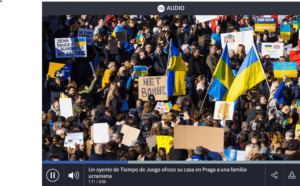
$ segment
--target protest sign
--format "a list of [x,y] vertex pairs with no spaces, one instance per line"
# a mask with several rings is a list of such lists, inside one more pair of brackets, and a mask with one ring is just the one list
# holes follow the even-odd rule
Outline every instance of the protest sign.
[[274,73],[274,77],[277,78],[283,78],[286,74],[287,76],[288,77],[297,77],[298,72],[297,69],[297,63],[295,62],[274,62],[273,65]]
[[276,32],[276,18],[266,17],[262,17],[264,18],[255,18],[255,32],[264,32],[266,30],[270,32]]
[[81,37],[76,37],[74,38],[55,38],[55,50],[56,58],[62,58],[81,57],[87,57],[87,50],[86,43],[86,39]]
[[93,134],[92,134],[94,141],[94,143],[107,143],[109,140],[109,127],[107,123],[94,123],[92,128]]
[[159,135],[157,137],[156,135],[157,143],[157,150],[158,152],[160,148],[165,148],[166,152],[166,154],[168,154],[170,150],[171,146],[170,148],[170,142],[175,139],[171,136]]
[[139,77],[148,76],[148,71],[147,66],[134,66],[135,76],[135,77]]
[[286,56],[290,54],[290,50],[292,49],[292,44],[288,44],[290,45],[285,45],[284,48],[284,56]]
[[278,57],[283,56],[283,43],[269,43],[263,42],[262,45],[262,56],[269,55],[271,59],[272,58],[280,58]]
[[234,102],[217,101],[215,102],[214,119],[227,120],[232,120],[233,118],[234,106]]
[[139,77],[138,80],[138,89],[139,99],[143,99],[141,100],[146,101],[148,100],[148,96],[152,94],[155,98],[155,100],[168,100],[166,85],[167,80],[167,76],[151,76],[149,77]]
[[245,151],[236,150],[232,149],[226,149],[225,148],[224,153],[223,161],[245,161],[245,157],[246,155]]
[[118,41],[116,40],[110,40],[109,43],[110,48],[109,53],[112,54],[118,54],[118,46],[117,45]]
[[87,46],[88,45],[92,45],[93,43],[94,30],[89,29],[79,28],[78,35],[78,37],[85,37],[86,39]]
[[285,39],[290,40],[291,34],[291,26],[289,25],[281,25],[280,28],[280,34],[281,38]]
[[48,74],[49,74],[51,78],[55,78],[59,77],[65,79],[63,80],[68,80],[69,76],[70,78],[72,65],[69,65],[60,63],[50,62],[49,65],[49,69]]
[[64,116],[66,119],[71,116],[73,116],[72,101],[72,99],[70,98],[61,98],[59,99],[60,109],[60,116]]
[[156,135],[154,135],[150,137],[147,142],[149,148],[151,152],[154,151],[155,151],[155,147],[157,144],[157,142]]
[[175,125],[174,130],[174,148],[177,149],[194,149],[198,146],[201,146],[208,149],[208,150],[217,152],[222,153],[223,153],[224,149],[224,129],[220,128],[210,127],[196,127],[192,125]]
[[127,41],[127,35],[126,30],[123,31],[115,32],[116,34],[116,39],[119,41]]
[[136,128],[128,126],[129,125],[122,125],[121,134],[122,132],[124,136],[123,137],[122,144],[129,146],[131,146],[131,142],[137,139],[140,133],[140,130]]
[[68,139],[68,135],[67,137],[66,135],[64,143],[64,147],[69,147]]
[[248,26],[250,27],[246,27],[240,28],[240,31],[248,31],[252,30],[253,31],[254,30],[252,26]]
[[68,140],[72,140],[74,145],[79,144],[84,144],[83,133],[84,132],[78,132],[74,133],[69,133],[67,134]]
[[247,54],[249,50],[250,50],[253,44],[253,31],[249,30],[249,31],[238,32],[230,33],[225,33],[221,34],[221,41],[222,47],[224,50],[226,43],[227,42],[228,47],[228,50],[232,49],[235,51],[237,47],[239,44],[243,44],[245,46],[245,50]]
[[165,103],[163,102],[157,102],[155,109],[156,110],[160,112],[160,113],[164,113],[166,109],[165,107]]
[[200,21],[198,22],[200,23],[212,20],[213,19],[215,19],[219,17],[216,15],[196,15],[196,20]]

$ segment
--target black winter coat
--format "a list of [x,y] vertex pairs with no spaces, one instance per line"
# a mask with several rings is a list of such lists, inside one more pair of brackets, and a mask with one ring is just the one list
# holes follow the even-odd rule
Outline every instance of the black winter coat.
[[158,76],[162,76],[166,74],[167,64],[168,57],[167,54],[163,53],[161,56],[157,54],[155,54],[153,59],[155,74]]
[[68,156],[67,152],[53,144],[51,144],[49,151],[47,155],[47,159],[51,158],[49,157],[53,155],[58,155],[61,161],[62,160],[68,160]]

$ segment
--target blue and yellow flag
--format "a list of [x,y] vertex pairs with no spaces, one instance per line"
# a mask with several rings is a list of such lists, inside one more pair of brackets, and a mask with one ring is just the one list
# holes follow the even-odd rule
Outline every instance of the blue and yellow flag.
[[208,92],[208,93],[219,101],[226,100],[226,98],[228,91],[230,88],[233,81],[233,73],[231,69],[231,65],[228,50],[228,48],[227,43],[225,47],[225,48],[220,58],[216,68],[213,75],[214,79]]
[[136,77],[141,77],[148,76],[148,71],[147,66],[134,66],[135,76]]
[[60,96],[61,100],[63,98],[68,98],[68,96],[67,96],[61,92],[60,91]]
[[185,95],[186,93],[185,79],[185,75],[188,70],[188,68],[185,64],[179,52],[174,45],[172,41],[171,41],[169,57],[169,61],[167,77],[167,96],[174,96]]
[[291,26],[289,25],[281,25],[280,28],[280,34],[281,38],[285,39],[290,40],[291,34]]
[[300,106],[300,101],[298,99],[295,105],[296,108],[298,109]]
[[140,30],[137,34],[136,38],[135,36],[136,43],[140,43],[140,42],[144,41],[144,38],[142,33],[140,33]]
[[165,108],[168,112],[169,111],[172,109],[172,104],[170,100],[169,102],[165,103]]
[[250,89],[262,81],[266,79],[260,60],[254,47],[253,45],[250,50],[247,54],[229,90],[227,96],[226,101],[232,102],[234,101],[241,95],[246,91]]
[[100,68],[99,57],[99,53],[97,53],[95,59],[94,58],[95,71],[97,78],[100,72]]

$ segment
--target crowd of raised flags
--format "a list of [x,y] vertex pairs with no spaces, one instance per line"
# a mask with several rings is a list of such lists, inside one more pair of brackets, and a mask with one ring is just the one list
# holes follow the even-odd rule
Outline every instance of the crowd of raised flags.
[[[294,16],[286,16],[290,24],[278,24],[279,16],[272,15],[277,21],[279,33],[255,32],[253,28],[254,17],[249,15],[223,16],[205,23],[198,23],[195,16],[139,16],[134,19],[129,15],[116,16],[111,14],[100,17],[98,28],[93,16],[83,15],[79,17],[67,15],[59,18],[67,20],[61,23],[71,34],[61,37],[76,37],[76,25],[81,28],[86,27],[79,22],[85,18],[89,29],[95,29],[93,45],[87,48],[87,58],[57,59],[52,51],[48,52],[52,41],[45,39],[43,43],[44,55],[52,55],[52,59],[43,56],[43,65],[48,66],[50,62],[72,64],[72,72],[67,81],[59,77],[54,78],[44,74],[43,103],[43,151],[46,160],[176,160],[176,153],[180,153],[174,147],[174,141],[169,142],[171,148],[151,150],[150,140],[152,136],[169,136],[176,139],[175,131],[176,125],[193,125],[197,127],[211,127],[224,128],[224,156],[230,154],[232,150],[245,151],[244,160],[266,160],[275,159],[286,160],[291,157],[299,160],[299,148],[300,122],[298,123],[300,110],[300,77],[277,79],[273,76],[274,70],[282,70],[273,62],[300,62],[300,46],[294,46],[289,55],[274,59],[270,62],[266,61],[268,55],[262,56],[261,52],[257,52],[258,44],[257,35],[264,35],[263,42],[275,43],[282,39],[285,45],[290,44],[292,39],[299,41],[299,37],[295,38],[294,32],[299,32],[300,27],[298,17],[294,20],[289,20]],[[236,56],[238,51],[228,49],[228,43],[222,46],[221,37],[223,33],[236,32],[252,26],[254,42],[250,49],[243,58]],[[142,100],[139,96],[140,77],[157,76],[166,76],[165,93],[169,100],[157,100],[154,95],[149,92],[148,100]],[[220,120],[214,119],[215,101],[234,102],[234,109],[233,120],[228,120],[221,125]],[[194,149],[191,154],[179,160],[224,160],[222,152],[214,152],[201,146]],[[107,123],[109,127],[109,141],[98,146],[94,143],[92,124]],[[64,141],[67,134],[82,132],[84,142],[76,145],[76,151],[71,150],[69,146],[60,146]],[[141,130],[137,137],[133,139],[131,145],[122,143],[122,124]],[[65,118],[60,113],[60,99],[71,99],[73,116]],[[110,47],[108,43],[112,40],[117,40],[117,54],[110,54]],[[124,31],[127,35],[127,40],[121,42],[116,39],[117,33]],[[45,26],[43,38],[53,39],[53,33]],[[217,59],[216,63],[207,60],[207,55],[212,55]],[[205,44],[200,46],[200,40],[203,33],[209,37],[204,38]],[[79,36],[75,41],[74,45],[82,45],[82,40]],[[220,33],[215,32],[217,27],[224,28]],[[260,150],[253,153],[249,146]],[[51,22],[45,17],[44,26]],[[252,20],[251,24],[244,23],[245,19]],[[129,27],[128,22],[134,22],[134,27]],[[272,66],[272,70],[265,69],[266,65]],[[265,45],[266,49],[271,49],[273,45]],[[154,109],[159,103],[161,110]],[[273,41],[268,37],[275,34]],[[192,149],[181,150],[180,154]],[[198,151],[208,152],[205,156]],[[56,35],[63,30],[55,30]],[[211,48],[215,48],[217,52],[213,53]],[[100,28],[102,21],[106,24]],[[213,66],[214,70],[210,73]]]

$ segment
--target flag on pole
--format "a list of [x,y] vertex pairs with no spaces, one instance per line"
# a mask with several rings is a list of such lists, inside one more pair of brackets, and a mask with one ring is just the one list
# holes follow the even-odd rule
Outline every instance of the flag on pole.
[[226,100],[226,98],[228,91],[230,88],[233,81],[233,73],[231,69],[231,65],[228,50],[228,48],[227,43],[225,47],[225,48],[220,58],[216,68],[213,75],[214,78],[209,90],[208,93],[219,101]]
[[254,45],[253,44],[250,50],[247,54],[239,70],[237,75],[234,80],[228,92],[227,96],[226,101],[232,102],[236,100],[243,92],[245,92],[253,87],[262,81],[266,79],[265,74],[263,69],[258,55],[255,49]]
[[171,42],[169,56],[169,61],[167,76],[167,95],[170,96],[174,96],[185,95],[186,93],[185,79],[185,75],[188,70],[188,68],[185,64],[179,52],[174,45],[172,41]]

